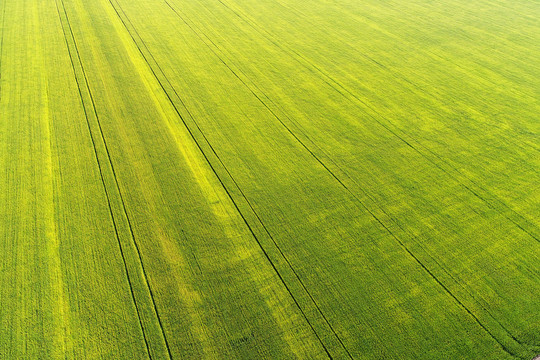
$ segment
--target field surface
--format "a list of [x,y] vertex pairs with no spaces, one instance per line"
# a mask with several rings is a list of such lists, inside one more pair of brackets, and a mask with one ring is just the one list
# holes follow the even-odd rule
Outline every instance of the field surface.
[[0,0],[0,359],[297,359],[531,360],[540,352],[540,1],[533,0]]

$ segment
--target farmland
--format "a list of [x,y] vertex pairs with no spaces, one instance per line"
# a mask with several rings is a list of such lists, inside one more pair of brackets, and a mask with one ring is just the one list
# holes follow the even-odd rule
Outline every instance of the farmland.
[[312,0],[0,0],[0,359],[440,359],[531,359],[540,354],[540,5],[537,0]]

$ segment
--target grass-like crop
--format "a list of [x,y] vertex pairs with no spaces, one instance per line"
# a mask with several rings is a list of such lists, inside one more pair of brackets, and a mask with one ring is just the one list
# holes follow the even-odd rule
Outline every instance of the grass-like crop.
[[540,351],[540,3],[527,0],[361,0],[0,0],[0,285],[0,358],[5,359],[235,359],[533,359]]

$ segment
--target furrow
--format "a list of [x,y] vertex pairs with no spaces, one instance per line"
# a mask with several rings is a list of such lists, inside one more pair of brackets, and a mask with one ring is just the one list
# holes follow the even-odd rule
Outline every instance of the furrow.
[[[203,149],[199,141],[193,132],[191,128],[186,122],[184,117],[178,109],[176,104],[149,62],[144,51],[142,50],[134,36],[111,0],[109,0],[142,55],[162,89],[177,113],[183,124],[196,144],[199,150],[212,170],[214,174],[232,202],[235,208],[268,261],[301,313],[330,359],[333,358],[330,352],[315,329],[308,317],[284,279],[276,265],[263,245],[243,213],[235,199]],[[167,78],[138,34],[136,35],[142,43],[149,55],[153,58],[154,62],[158,67],[159,71],[167,82],[184,108],[188,113],[196,126],[199,133],[203,136],[204,140],[239,190],[241,191],[236,182],[215,151],[213,147],[197,124],[191,113],[176,92]],[[339,338],[307,289],[273,238],[270,237],[303,287],[321,315],[330,327],[350,358],[352,357]],[[248,202],[256,217],[260,219]],[[124,17],[130,22],[128,17],[124,13]],[[116,2],[119,9],[123,12],[119,4]],[[136,33],[136,30],[131,23],[132,27]],[[266,227],[261,223],[266,231]]]
[[[262,99],[237,73],[200,35],[169,3],[167,0],[164,0],[167,4],[178,16],[201,40],[213,53],[252,94],[278,121],[303,148],[308,151],[313,158],[349,193],[364,210],[368,212],[373,219],[398,242],[401,247],[416,261],[421,268],[443,288],[445,292],[453,298],[457,303],[461,307],[477,322],[479,326],[507,352],[513,355],[513,353],[493,335],[493,334],[463,302],[433,273],[377,215],[369,208],[365,204],[312,150],[304,143]],[[331,325],[306,287],[279,246],[266,227],[241,189],[219,157],[219,156],[199,128],[213,152],[234,183],[261,224],[266,232],[282,255],[302,286],[317,308],[348,355],[352,358],[350,353]],[[507,330],[501,326],[517,344],[522,344]],[[208,36],[204,35],[212,44],[216,49],[220,49]],[[396,221],[380,208],[391,221]],[[269,99],[261,90],[257,88],[263,95]],[[333,162],[332,158],[328,158]],[[500,324],[495,318],[496,322]]]
[[[255,216],[286,262],[308,296],[342,347],[349,357],[353,358],[351,354],[319,306],[314,298],[305,285],[287,257],[267,228],[238,184],[213,147],[200,128],[197,126],[199,131],[202,135],[221,165],[229,176]],[[216,56],[221,62],[225,66],[232,72],[235,77],[239,79],[242,83],[272,114],[289,132],[296,140],[300,142],[305,149],[309,151],[312,156],[339,182],[342,183],[331,170],[327,168],[325,164],[321,162],[313,152],[302,143],[302,142],[281,120],[260,98],[238,75],[204,40],[196,30],[179,14],[177,10],[173,8],[167,0],[163,0],[176,14],[199,38]],[[206,38],[215,45],[212,40],[205,35]]]
[[[280,43],[269,31],[259,25],[247,15],[236,10],[222,0],[216,0],[237,17],[263,36],[278,48],[285,52],[291,52],[312,66],[316,66],[312,62],[293,49]],[[393,77],[402,81],[422,92],[422,88],[409,79],[385,66],[371,57],[364,53],[360,53],[360,55],[369,61],[375,64],[386,71],[392,72]],[[415,47],[414,50],[418,52],[425,53],[429,56],[447,62],[453,66],[459,68],[463,74],[467,74],[466,70],[459,65],[437,54],[422,48]],[[279,4],[289,11],[294,11],[298,16],[307,18],[304,14],[295,9],[289,8],[282,4]],[[399,42],[400,39],[396,35],[387,33],[384,34]],[[428,92],[423,91],[423,95],[436,99],[436,97]],[[532,144],[527,143],[528,146],[537,151],[540,151],[540,148],[536,147]],[[498,85],[486,79],[481,79],[487,81],[492,85]],[[519,147],[524,146],[516,142],[515,145]],[[316,26],[313,22],[312,25]],[[497,125],[491,124],[493,126]]]
[[[111,203],[110,195],[105,182],[102,166],[98,154],[93,132],[92,133],[87,109],[88,105],[85,101],[79,81],[79,77],[77,73],[72,54],[64,27],[64,23],[58,7],[58,0],[56,0],[56,4],[66,43],[66,47],[69,54],[78,90],[79,95],[85,116],[88,129],[92,143],[96,161],[99,169],[100,177],[107,200],[109,212],[114,229],[124,267],[127,280],[130,290],[133,303],[136,310],[142,334],[144,339],[147,352],[150,359],[152,358],[145,329],[142,320],[139,308],[136,299],[131,278],[129,274],[128,268],[117,225]],[[73,41],[74,41],[73,34],[69,26],[69,30]],[[64,7],[64,14],[66,15]]]
[[[518,220],[514,220],[499,208],[483,197],[478,197],[488,206],[498,212],[536,241],[540,241],[540,236],[525,228],[527,227],[532,228],[538,231],[537,227],[516,211],[482,187],[460,171],[454,166],[420,143],[413,139],[409,140],[405,139],[405,134],[400,135],[398,129],[391,129],[396,127],[387,120],[388,124],[378,119],[384,118],[380,113],[364,100],[360,99],[357,95],[300,53],[293,49],[278,43],[269,32],[248,20],[221,0],[218,0],[221,4],[232,12],[243,21],[263,36],[274,45],[286,53],[293,54],[292,58],[307,69],[318,75],[322,81],[331,87],[344,98],[350,101],[356,102],[361,105],[359,109],[363,111],[367,108],[372,113],[366,113],[369,117],[383,128],[432,164],[449,176],[455,178],[454,171],[460,179],[456,179],[470,192],[477,196],[464,182],[469,182],[474,186],[494,197],[493,201],[502,206],[517,216],[520,222],[526,225],[519,224]],[[413,140],[419,146],[436,158],[451,170],[446,169],[414,145],[412,144]]]
[[[119,229],[115,217],[110,194],[107,187],[101,162],[99,159],[94,133],[91,128],[88,109],[90,106],[94,118],[98,126],[100,137],[104,147],[114,182],[129,229],[132,242],[136,250],[138,258],[138,263],[142,271],[144,283],[152,302],[153,308],[161,330],[161,334],[166,345],[169,358],[172,358],[170,350],[155,301],[153,293],[149,283],[140,252],[126,207],[111,157],[99,118],[94,100],[77,45],[77,43],[70,24],[63,0],[61,0],[68,27],[78,59],[77,64],[80,68],[88,97],[89,97],[91,105],[86,103],[81,88],[73,58],[68,41],[66,36],[66,43],[77,82],[79,93],[85,114],[88,130],[90,134],[96,159],[99,169],[101,179],[108,203],[109,210],[119,247],[131,293],[133,302],[136,309],[149,358],[153,358],[151,350],[146,327],[142,318],[141,311],[135,293],[133,282],[126,259],[125,250],[120,239]],[[58,9],[61,20],[60,11]]]

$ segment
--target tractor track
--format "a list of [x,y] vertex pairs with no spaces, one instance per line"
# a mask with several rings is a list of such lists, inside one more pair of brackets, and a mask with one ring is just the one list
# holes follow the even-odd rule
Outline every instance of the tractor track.
[[[214,54],[252,94],[278,121],[303,148],[310,153],[313,158],[352,196],[361,207],[370,214],[370,215],[398,243],[439,286],[449,295],[453,298],[456,303],[468,313],[482,329],[508,353],[514,355],[504,344],[502,344],[499,340],[461,300],[443,283],[397,235],[352,191],[337,174],[328,167],[291,129],[238,74],[199,34],[169,3],[167,0],[164,0],[167,4],[180,18],[200,39]],[[253,212],[293,271],[310,297],[312,296],[296,273],[294,269],[275,241],[247,198],[221,160],[209,142],[203,134],[207,142],[243,196]],[[373,201],[369,195],[342,169],[326,154],[325,154],[336,167],[356,184],[368,198]],[[511,339],[515,341],[520,345],[524,345],[512,334],[496,319],[488,313],[499,326],[507,332]],[[342,341],[324,315],[322,315],[347,353],[352,357]],[[383,209],[379,207],[386,217],[396,224],[407,235],[412,236],[405,230],[387,213]],[[459,284],[448,272],[445,268],[440,265],[431,255],[432,260],[436,262],[438,266],[454,280]],[[212,44],[216,49],[220,49],[208,36],[204,35]],[[273,102],[264,92],[254,85],[269,101]],[[314,299],[312,299],[317,308],[320,309]],[[406,140],[402,140],[412,147]],[[246,74],[242,73],[246,78]]]
[[[111,0],[109,0],[126,29],[132,38],[136,46],[148,65],[154,76],[159,83],[162,89],[203,156],[233,204],[236,210],[244,222],[263,253],[294,302],[297,307],[329,358],[333,360],[333,357],[303,309],[294,295],[266,249],[265,249],[255,231],[247,219],[231,192],[214,166],[195,135],[191,127],[187,124],[186,120],[177,107],[175,102],[154,69],[151,65],[144,51],[143,51],[118,10]],[[346,348],[312,296],[308,291],[301,279],[273,238],[270,234],[260,218],[255,212],[253,208],[233,177],[195,120],[193,116],[172,85],[140,36],[119,4],[115,1],[118,7],[132,27],[148,53],[151,56],[159,71],[174,92],[174,96],[178,99],[186,111],[212,152],[235,185],[250,208],[272,240],[280,253],[284,258],[287,263],[305,291],[322,317],[331,329],[350,358],[353,358]]]
[[62,0],[56,0],[57,9],[61,21],[67,48],[69,54],[75,77],[88,128],[100,174],[101,181],[104,189],[108,204],[109,211],[115,232],[124,267],[132,298],[137,314],[149,358],[152,359],[152,356],[145,328],[133,286],[133,282],[129,273],[125,252],[121,242],[117,223],[112,206],[111,196],[105,182],[104,173],[96,145],[95,136],[91,128],[88,111],[89,104],[84,101],[83,91],[77,73],[73,55],[69,45],[66,28],[59,9],[58,1],[62,3],[63,11],[67,22],[67,26],[73,42],[81,72],[82,72],[86,89],[91,102],[91,108],[98,126],[101,138],[105,149],[116,187],[120,198],[123,211],[130,231],[130,235],[138,256],[138,261],[140,265],[145,283],[155,311],[168,352],[169,358],[172,359],[171,353],[155,301],[154,296],[149,283],[138,245],[136,241],[132,226],[122,194],[120,187],[99,118],[94,100],[78,48],[65,7],[64,1]]
[[[346,190],[400,245],[436,282],[449,295],[467,312],[484,331],[508,353],[513,354],[480,320],[403,242],[382,220],[378,218],[372,210],[368,208],[330,168],[307,146],[264,101],[237,73],[202,37],[178,12],[168,1],[164,0],[167,5],[196,35],[233,74],[281,124],[316,160],[319,164],[325,168],[335,180],[339,182]],[[142,39],[137,33],[138,37],[176,95],[192,119],[201,134],[213,153],[227,173],[257,219],[278,250],[325,321],[347,354],[351,359],[352,356],[335,330],[330,323],[288,259],[281,249],[256,211],[249,200],[236,181],[196,122],[194,118],[185,105]],[[196,143],[233,202],[238,211],[261,247],[267,258],[271,261],[239,207],[198,142]],[[152,68],[143,51],[139,46],[135,38],[124,22],[124,24],[150,68]],[[179,115],[195,141],[197,141],[192,132],[180,113]],[[161,81],[160,84],[175,108],[176,106]],[[417,149],[397,134],[391,132],[415,150]],[[512,339],[521,345],[513,335],[499,323]],[[135,28],[123,10],[121,10],[135,32]],[[214,42],[205,35],[215,48],[220,49]],[[332,87],[345,96],[340,90],[325,80]],[[115,8],[120,18],[124,21],[119,12]],[[159,79],[152,69],[158,81]],[[272,262],[272,266],[278,271]],[[393,220],[386,212],[384,213]],[[266,98],[271,99],[263,93]],[[283,280],[278,272],[279,277]],[[329,159],[336,165],[334,161]]]
[[[253,20],[249,20],[246,16],[237,12],[221,0],[217,1],[282,51],[287,54],[306,69],[316,74],[323,81],[341,95],[341,96],[355,104],[368,117],[409,147],[415,152],[449,176],[459,182],[463,188],[471,193],[491,208],[506,218],[524,232],[540,243],[540,235],[536,234],[539,231],[536,225],[532,223],[522,215],[513,209],[489,191],[464,174],[458,169],[433,151],[414,139],[409,140],[405,139],[406,135],[369,104],[360,98],[349,89],[297,51],[287,46],[283,46],[276,41],[271,33],[255,24]],[[493,198],[490,202],[471,187],[476,187]],[[514,214],[517,219],[510,217],[499,208],[501,207],[505,208],[509,211]],[[427,152],[437,159],[437,162],[423,152]],[[526,229],[526,227],[534,229],[535,233],[531,230]],[[455,172],[459,177],[458,179],[452,172]],[[384,123],[379,118],[387,120]],[[492,204],[492,202],[499,204],[499,206]],[[371,113],[365,112],[367,108]],[[420,146],[424,151],[419,150]],[[471,183],[469,185],[465,184],[467,182]],[[411,82],[406,79],[402,80]],[[415,141],[415,145],[411,144]],[[443,165],[439,164],[440,161]],[[377,64],[381,65],[373,60]]]

